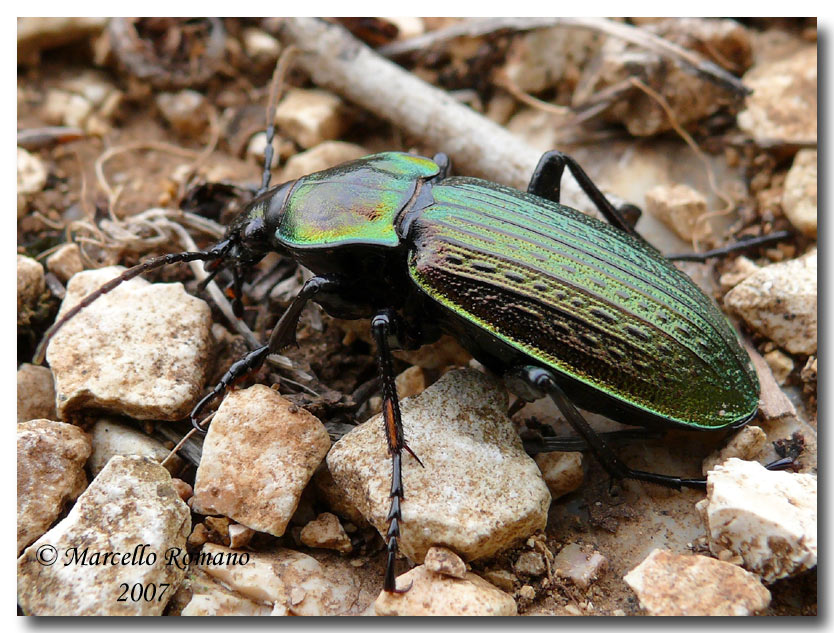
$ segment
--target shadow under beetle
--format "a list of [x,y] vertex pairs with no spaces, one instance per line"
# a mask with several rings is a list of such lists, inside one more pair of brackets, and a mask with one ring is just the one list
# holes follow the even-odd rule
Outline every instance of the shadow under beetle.
[[[177,262],[203,260],[212,277],[225,267],[232,268],[235,312],[240,315],[242,274],[271,251],[291,257],[314,273],[274,327],[269,342],[238,360],[191,412],[192,424],[206,404],[241,376],[260,367],[267,355],[293,342],[302,308],[311,299],[337,319],[370,318],[381,381],[384,426],[393,466],[384,591],[396,591],[395,563],[401,520],[403,449],[412,454],[404,438],[391,355],[392,347],[413,349],[437,339],[444,331],[452,335],[489,369],[504,377],[509,388],[525,402],[548,395],[612,477],[637,479],[675,488],[706,486],[703,479],[686,479],[628,468],[583,418],[577,405],[625,423],[654,428],[731,429],[745,425],[758,411],[759,383],[749,358],[724,316],[693,282],[637,234],[627,216],[637,208],[615,208],[572,158],[555,151],[544,154],[525,193],[484,180],[449,176],[449,159],[441,153],[430,159],[396,152],[373,155],[285,183],[258,195],[229,226],[225,238],[207,251],[170,254],[133,267],[80,302],[47,332],[41,347],[67,319],[119,284],[150,269]],[[559,204],[560,182],[566,166],[608,222],[603,222]],[[723,251],[714,251],[698,256],[701,260]]]

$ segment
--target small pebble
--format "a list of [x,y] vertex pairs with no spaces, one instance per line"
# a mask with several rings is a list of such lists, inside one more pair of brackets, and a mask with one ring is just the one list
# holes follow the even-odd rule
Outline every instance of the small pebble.
[[740,283],[758,271],[760,267],[744,256],[739,256],[733,261],[731,270],[721,275],[719,282],[722,290],[726,292]]
[[[201,551],[212,559],[212,564],[201,564],[194,567],[205,572],[213,579],[219,581],[240,596],[259,603],[273,605],[273,615],[320,616],[345,614],[355,605],[359,594],[359,584],[355,577],[338,568],[326,567],[309,555],[283,548],[267,553],[237,551],[220,545],[206,544]],[[246,564],[239,563],[243,555],[247,556]],[[237,556],[238,564],[233,562],[232,556]]]
[[704,459],[702,466],[702,474],[705,475],[719,465],[731,458],[738,458],[744,460],[755,460],[767,446],[767,436],[760,426],[747,425],[734,435],[727,444]]
[[[159,463],[169,456],[170,450],[159,441],[134,428],[107,418],[103,418],[96,421],[90,430],[92,438],[93,451],[89,463],[89,468],[94,477],[103,470],[109,460],[116,455],[138,455],[145,456]],[[173,456],[164,465],[170,472],[175,473],[184,464],[178,456]]]
[[462,559],[455,553],[447,548],[438,546],[433,546],[428,551],[424,560],[425,568],[433,573],[462,579],[466,577],[466,565]]
[[464,579],[431,573],[425,566],[421,565],[399,576],[396,581],[397,587],[411,586],[408,592],[397,594],[381,592],[374,604],[375,614],[382,616],[401,615],[399,616],[486,616],[517,615],[517,608],[512,596],[501,591],[491,584],[473,573],[467,573]]
[[[58,415],[64,418],[82,408],[95,408],[138,419],[163,420],[180,420],[188,414],[202,393],[211,353],[211,311],[204,301],[188,294],[181,283],[155,284],[136,278],[122,284],[81,311],[54,335],[45,353],[55,379]],[[80,272],[71,279],[59,314],[59,318],[83,298],[123,272],[122,266]]]
[[768,145],[776,143],[800,145],[817,142],[817,45],[805,47],[790,56],[767,59],[755,66],[743,76],[742,81],[753,92],[745,98],[745,109],[737,115],[738,126],[762,145]]
[[38,419],[56,419],[57,415],[55,405],[55,392],[52,372],[46,367],[24,363],[19,368],[17,372],[17,423]]
[[247,546],[256,532],[250,528],[240,524],[233,524],[228,526],[228,532],[230,543],[230,547],[234,549],[239,549]]
[[763,357],[770,367],[776,380],[779,385],[784,385],[790,375],[794,369],[794,363],[792,358],[777,348],[763,355]]
[[72,127],[84,128],[87,120],[93,112],[94,108],[93,104],[83,96],[65,90],[53,89],[47,92],[45,103],[43,107],[43,113],[46,121],[54,125],[62,125]]
[[325,141],[334,140],[342,136],[348,126],[349,122],[340,99],[333,94],[322,90],[312,90],[295,88],[290,90],[276,108],[275,120],[278,127],[305,149],[309,149]]
[[[550,495],[535,463],[526,453],[511,421],[506,417],[507,399],[505,388],[494,379],[474,370],[456,370],[448,373],[418,396],[403,401],[401,405],[405,439],[423,464],[423,468],[408,454],[403,454],[403,475],[405,495],[402,507],[400,550],[414,561],[422,561],[430,547],[441,542],[467,560],[487,557],[514,546],[545,526]],[[328,467],[336,484],[342,488],[349,499],[383,535],[388,528],[387,516],[390,504],[391,464],[381,416],[377,416],[347,434],[333,446],[327,458]]]
[[84,270],[84,266],[78,245],[74,243],[70,243],[62,246],[49,256],[46,260],[46,266],[48,270],[57,276],[60,280],[66,284],[72,276]]
[[682,239],[688,243],[693,240],[698,219],[707,212],[707,202],[703,194],[685,185],[679,184],[671,186],[659,185],[646,192],[645,197],[646,210],[666,224]]
[[501,590],[509,593],[513,591],[515,584],[518,580],[517,577],[508,571],[498,569],[500,570],[488,570],[482,573],[484,578]]
[[18,326],[28,324],[32,312],[36,311],[38,302],[46,288],[44,268],[41,264],[35,260],[25,256],[17,255],[17,294]]
[[180,497],[185,503],[190,499],[193,494],[193,489],[191,485],[186,482],[182,480],[177,478],[172,478],[172,484]]
[[607,560],[598,552],[594,550],[587,554],[580,545],[572,543],[563,547],[561,551],[555,556],[553,563],[553,571],[555,575],[569,580],[577,586],[583,589],[589,587],[592,583],[607,566]]
[[336,516],[328,512],[320,514],[314,521],[308,522],[301,531],[300,538],[301,542],[308,547],[334,550],[344,553],[349,553],[353,549],[350,539]]
[[531,577],[537,577],[543,575],[546,570],[545,562],[542,556],[539,552],[527,551],[521,553],[514,564],[513,569],[516,574]]
[[553,501],[577,489],[582,485],[584,478],[584,473],[582,465],[582,452],[550,452],[537,454],[534,458],[550,491]]
[[249,27],[242,31],[241,38],[244,50],[249,57],[254,58],[264,62],[274,62],[278,58],[281,48],[280,43],[276,39],[261,29]]
[[371,153],[361,146],[340,141],[325,141],[306,151],[298,153],[288,159],[281,173],[281,180],[288,181],[350,161],[361,158]]
[[156,98],[156,104],[166,121],[176,133],[186,137],[198,136],[209,124],[208,107],[204,96],[198,92],[191,90],[183,90],[176,93],[159,93]]
[[46,183],[48,175],[48,171],[44,162],[37,156],[29,152],[22,148],[17,147],[17,190],[18,194],[31,194],[36,193],[42,190]]
[[815,248],[811,253],[794,260],[772,264],[761,269],[733,288],[724,298],[725,305],[743,318],[748,325],[773,341],[782,348],[793,354],[814,354],[817,348],[817,253]]
[[782,207],[791,224],[808,237],[813,239],[817,239],[817,150],[803,149],[797,153],[785,180],[782,201]]

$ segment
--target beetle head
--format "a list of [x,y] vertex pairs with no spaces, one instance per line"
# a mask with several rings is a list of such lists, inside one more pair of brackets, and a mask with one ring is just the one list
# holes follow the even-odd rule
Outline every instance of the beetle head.
[[284,251],[274,239],[275,231],[280,223],[285,202],[295,181],[290,181],[268,191],[251,201],[228,227],[224,238],[207,251],[211,258],[206,261],[203,268],[211,274],[200,284],[203,289],[223,269],[232,268],[233,282],[226,290],[232,304],[236,316],[241,317],[243,309],[241,300],[243,277],[246,271],[259,262],[270,252],[280,252]]

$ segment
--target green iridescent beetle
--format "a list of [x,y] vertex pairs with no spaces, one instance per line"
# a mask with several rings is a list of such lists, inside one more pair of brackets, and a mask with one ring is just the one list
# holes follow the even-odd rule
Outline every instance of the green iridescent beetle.
[[[133,268],[83,300],[48,332],[45,340],[78,311],[125,280],[156,267],[180,261],[204,260],[212,275],[229,266],[234,274],[237,311],[243,272],[271,251],[291,257],[314,273],[276,325],[268,342],[240,359],[191,413],[193,423],[204,406],[242,375],[259,367],[267,356],[293,341],[302,307],[311,299],[336,318],[369,318],[378,353],[385,427],[393,466],[385,591],[397,591],[394,570],[400,530],[402,497],[401,454],[405,449],[390,347],[416,348],[449,332],[485,366],[505,378],[510,389],[527,402],[548,394],[612,477],[639,479],[673,487],[705,487],[704,479],[687,479],[629,469],[588,425],[576,405],[620,421],[650,427],[713,430],[741,427],[757,414],[759,395],[757,375],[726,319],[693,282],[636,233],[625,209],[616,210],[571,157],[550,151],[540,161],[526,193],[475,178],[449,177],[449,160],[443,153],[429,159],[402,153],[380,153],[284,183],[253,199],[228,229],[225,239],[205,252],[171,254]],[[560,180],[566,166],[607,220],[608,224],[559,204]]]

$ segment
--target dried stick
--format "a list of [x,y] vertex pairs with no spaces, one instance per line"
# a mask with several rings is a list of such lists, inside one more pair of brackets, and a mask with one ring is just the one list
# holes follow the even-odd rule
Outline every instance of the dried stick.
[[523,31],[556,26],[566,26],[589,29],[624,40],[675,61],[707,80],[716,83],[741,96],[749,94],[750,90],[745,87],[739,79],[716,64],[691,51],[683,48],[645,30],[603,18],[563,17],[559,18],[541,17],[519,18],[472,18],[418,37],[387,45],[379,49],[380,54],[393,57],[426,48],[462,36],[477,37],[500,31]]
[[502,127],[457,102],[446,92],[428,84],[394,63],[382,57],[354,38],[342,27],[311,18],[288,18],[282,22],[280,36],[285,44],[293,44],[300,50],[296,64],[307,72],[316,84],[334,91],[422,140],[428,145],[444,151],[451,157],[455,171],[485,178],[525,189],[541,154]]
[[[419,139],[426,145],[448,154],[453,161],[453,172],[479,177],[525,190],[543,152],[529,145],[503,127],[458,102],[446,92],[430,85],[396,64],[382,57],[356,39],[341,26],[311,18],[286,18],[281,23],[280,36],[285,45],[293,44],[300,50],[295,64],[303,69],[316,84],[334,91]],[[566,173],[562,182],[562,203],[594,215],[598,214],[572,176]],[[615,196],[610,196],[617,205],[621,200]]]

